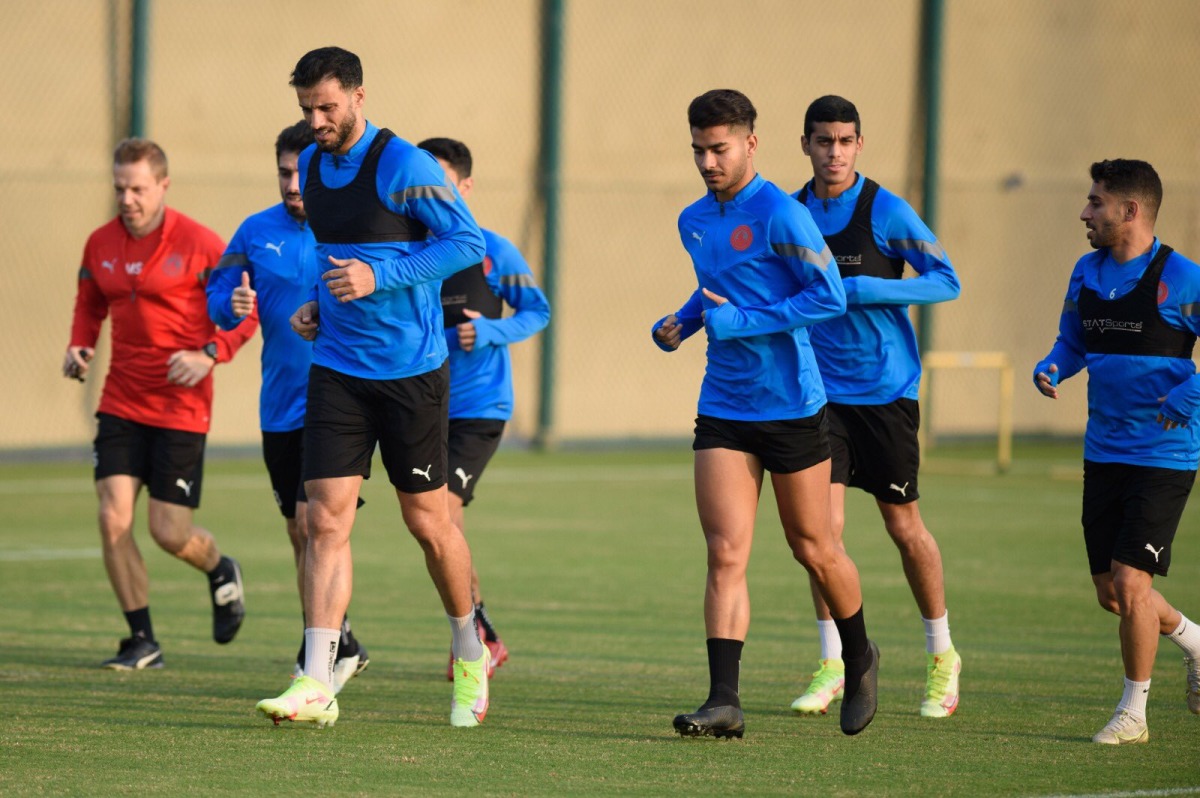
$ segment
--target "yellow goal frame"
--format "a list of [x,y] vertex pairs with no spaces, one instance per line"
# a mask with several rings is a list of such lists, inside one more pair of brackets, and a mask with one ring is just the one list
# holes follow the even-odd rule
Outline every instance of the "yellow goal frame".
[[[922,356],[923,374],[919,396],[923,404],[927,404],[931,389],[934,375],[937,371],[951,369],[966,369],[999,371],[999,405],[997,421],[997,453],[996,462],[999,473],[1007,472],[1012,465],[1014,372],[1010,355],[1002,351],[929,351]],[[920,437],[922,451],[933,448],[933,438],[925,424],[921,426]]]

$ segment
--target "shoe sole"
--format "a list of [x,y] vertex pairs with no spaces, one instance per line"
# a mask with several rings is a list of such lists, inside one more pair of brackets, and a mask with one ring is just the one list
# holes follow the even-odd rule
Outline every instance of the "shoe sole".
[[131,671],[149,669],[158,669],[164,667],[164,663],[160,655],[157,660],[145,664],[139,663],[132,666],[119,663],[104,663],[100,666],[104,669],[119,671]]
[[[274,726],[279,726],[283,721],[292,722],[297,722],[296,713],[288,713],[286,709],[268,706],[264,706],[265,702],[260,702],[255,709],[272,721]],[[298,722],[314,724],[319,729],[333,727],[339,718],[335,716],[331,718],[302,718]]]
[[742,739],[744,734],[744,726],[736,728],[718,728],[684,721],[686,722],[674,722],[674,729],[683,737],[698,737],[711,736],[718,739]]
[[1103,740],[1093,737],[1092,742],[1105,745],[1122,745],[1148,743],[1149,739],[1148,727],[1137,738],[1124,738],[1116,737],[1112,740]]

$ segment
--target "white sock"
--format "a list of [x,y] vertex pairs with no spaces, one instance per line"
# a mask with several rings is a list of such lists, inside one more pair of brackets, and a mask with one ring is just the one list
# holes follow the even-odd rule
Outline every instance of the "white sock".
[[452,631],[452,652],[455,658],[470,662],[477,660],[483,656],[483,646],[479,638],[474,611],[462,618],[447,615]]
[[334,629],[310,627],[305,629],[305,656],[304,675],[317,679],[329,688],[333,686],[333,673],[340,637],[340,629]]
[[818,619],[817,622],[821,653],[821,660],[842,659],[842,643],[835,622],[831,620],[822,620]]
[[922,618],[924,624],[926,641],[926,649],[928,654],[941,654],[950,649],[952,645],[948,622],[948,612],[941,617],[936,619]]
[[1124,681],[1124,692],[1122,698],[1117,707],[1117,711],[1125,710],[1131,715],[1140,720],[1145,720],[1147,698],[1150,685],[1150,680],[1139,682],[1132,681],[1126,677]]
[[1165,636],[1181,648],[1189,658],[1200,658],[1200,625],[1188,620],[1181,612],[1181,620],[1176,629]]

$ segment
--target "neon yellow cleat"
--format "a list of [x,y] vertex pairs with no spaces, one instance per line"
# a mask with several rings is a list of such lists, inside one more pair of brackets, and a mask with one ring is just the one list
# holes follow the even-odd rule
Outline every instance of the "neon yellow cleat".
[[820,668],[813,674],[813,678],[805,692],[791,704],[791,709],[795,712],[803,714],[825,714],[832,701],[841,701],[845,680],[845,669],[843,660],[831,658],[820,661]]
[[315,723],[318,728],[332,727],[338,719],[339,713],[337,701],[332,691],[318,680],[308,676],[301,676],[294,679],[290,687],[277,698],[261,700],[256,706],[257,710],[273,720],[276,726],[283,720]]
[[489,706],[488,671],[490,651],[484,645],[482,657],[473,661],[456,660],[454,664],[454,683],[450,719],[451,725],[455,727],[474,727],[483,722]]
[[1107,725],[1092,738],[1093,742],[1102,744],[1115,745],[1147,743],[1149,739],[1148,725],[1144,719],[1139,720],[1125,710],[1118,710]]
[[924,717],[939,718],[948,717],[954,713],[957,708],[959,700],[959,677],[962,666],[961,658],[953,647],[940,654],[927,654],[927,680],[925,697],[920,708],[920,715]]

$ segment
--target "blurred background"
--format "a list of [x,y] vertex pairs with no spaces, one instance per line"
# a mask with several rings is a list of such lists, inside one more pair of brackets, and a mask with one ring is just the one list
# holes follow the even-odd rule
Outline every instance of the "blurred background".
[[[552,295],[554,318],[548,335],[513,347],[518,395],[510,442],[685,440],[690,434],[705,357],[700,336],[669,356],[650,344],[650,323],[678,307],[695,287],[692,268],[675,232],[678,212],[705,191],[691,159],[685,111],[689,100],[712,87],[742,89],[759,108],[759,172],[790,192],[812,176],[800,146],[804,108],[814,97],[834,92],[854,101],[862,114],[865,145],[857,168],[905,198],[932,223],[961,277],[963,296],[920,317],[927,350],[1006,354],[1016,370],[1012,417],[1017,434],[1079,436],[1086,418],[1084,380],[1068,383],[1059,402],[1043,400],[1028,382],[1032,366],[1051,347],[1070,268],[1088,248],[1078,216],[1089,188],[1088,165],[1103,158],[1141,158],[1158,168],[1166,190],[1157,233],[1185,255],[1200,260],[1200,11],[1193,0],[1015,0],[1002,4],[954,0],[869,0],[833,6],[813,0],[437,0],[349,0],[336,4],[298,0],[4,0],[0,47],[8,53],[12,118],[0,154],[0,370],[6,384],[0,450],[89,449],[108,343],[104,333],[96,377],[81,385],[61,377],[82,248],[89,232],[113,217],[111,147],[133,131],[157,140],[168,153],[172,181],[167,203],[229,238],[244,217],[278,202],[273,147],[277,131],[301,118],[288,77],[299,55],[317,46],[341,45],[363,58],[367,118],[413,142],[435,135],[462,139],[475,153],[474,211],[479,223],[517,242]],[[994,435],[1001,394],[995,369],[957,367],[936,375],[923,422],[939,436]],[[257,446],[258,338],[217,370],[212,445]]]

